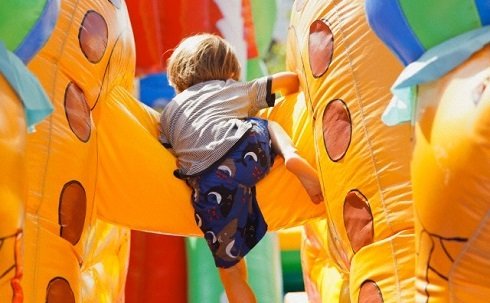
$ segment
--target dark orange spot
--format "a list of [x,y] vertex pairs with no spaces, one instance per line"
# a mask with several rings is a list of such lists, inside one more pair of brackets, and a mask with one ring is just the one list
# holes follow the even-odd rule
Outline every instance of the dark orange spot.
[[346,105],[341,99],[335,99],[326,106],[323,116],[323,132],[325,148],[329,157],[332,161],[338,161],[343,158],[350,144],[352,128],[350,114]]
[[75,297],[73,292],[68,281],[61,277],[56,277],[50,281],[47,287],[46,296],[46,303],[75,303]]
[[378,286],[375,282],[370,280],[367,280],[362,283],[359,294],[358,302],[361,303],[380,303],[384,302],[381,291],[380,290]]
[[373,242],[373,218],[371,210],[366,197],[357,190],[352,190],[347,195],[344,202],[343,211],[344,223],[348,237],[350,241],[353,251],[356,252],[363,247]]
[[61,192],[59,206],[59,212],[60,236],[74,245],[78,243],[82,234],[85,220],[87,205],[85,188],[77,181],[73,180],[65,184]]
[[89,140],[91,132],[91,127],[90,110],[86,101],[85,96],[82,90],[74,83],[69,83],[69,84],[65,92],[65,101],[64,99],[65,112],[69,125],[74,134],[83,142],[87,142]]
[[310,66],[313,76],[317,78],[322,76],[327,70],[332,60],[334,43],[333,38],[333,34],[330,28],[324,20],[315,20],[310,26],[308,45],[309,58]]
[[108,41],[108,29],[107,24],[103,17],[98,13],[94,11],[88,11],[85,15],[79,30],[79,41],[80,47],[85,56],[90,62],[95,63],[99,62],[103,56],[107,47]]

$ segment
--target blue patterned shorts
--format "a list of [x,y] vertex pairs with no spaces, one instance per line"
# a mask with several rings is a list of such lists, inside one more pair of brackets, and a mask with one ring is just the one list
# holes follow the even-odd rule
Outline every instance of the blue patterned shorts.
[[268,173],[273,163],[274,155],[272,149],[266,120],[251,118],[253,126],[233,149],[228,152],[223,159],[202,174],[189,178],[188,183],[194,189],[192,198],[196,222],[202,231],[214,257],[216,266],[226,268],[236,264],[257,244],[267,231],[267,225],[257,203],[255,184]]

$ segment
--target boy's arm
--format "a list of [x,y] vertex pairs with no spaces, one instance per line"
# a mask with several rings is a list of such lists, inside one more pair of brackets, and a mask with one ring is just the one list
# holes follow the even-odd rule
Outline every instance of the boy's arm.
[[281,72],[271,75],[272,81],[271,85],[271,89],[272,93],[279,92],[283,95],[286,95],[292,93],[297,92],[299,88],[299,81],[298,76],[295,72],[284,71],[286,72]]
[[299,80],[297,74],[292,72],[281,72],[266,76],[247,82],[248,88],[248,94],[250,102],[250,106],[248,114],[252,116],[256,115],[259,110],[269,107],[273,107],[276,102],[276,93],[280,92],[282,96],[292,93],[297,92],[299,88]]

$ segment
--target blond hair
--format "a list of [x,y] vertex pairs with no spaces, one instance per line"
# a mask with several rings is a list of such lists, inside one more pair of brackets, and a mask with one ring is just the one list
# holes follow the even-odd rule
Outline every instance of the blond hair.
[[170,83],[179,93],[190,87],[201,82],[212,80],[226,80],[231,79],[238,80],[240,76],[240,66],[236,55],[231,45],[222,38],[216,35],[207,34],[200,34],[188,37],[182,40],[174,50],[167,62],[167,76]]

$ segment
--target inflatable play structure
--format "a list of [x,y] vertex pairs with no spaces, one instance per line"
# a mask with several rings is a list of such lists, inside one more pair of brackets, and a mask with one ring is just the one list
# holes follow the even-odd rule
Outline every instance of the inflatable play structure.
[[[46,41],[40,44],[40,49],[27,64],[27,68],[38,80],[54,109],[50,115],[36,125],[35,132],[25,135],[22,107],[4,107],[9,116],[20,122],[14,127],[2,124],[2,129],[20,134],[20,140],[9,142],[2,152],[10,156],[7,151],[24,138],[26,147],[12,156],[17,163],[25,164],[27,171],[24,178],[19,166],[11,166],[6,175],[18,181],[2,181],[2,193],[9,194],[10,188],[19,190],[18,194],[6,197],[13,202],[5,212],[12,217],[12,226],[5,226],[6,245],[1,246],[7,257],[0,291],[2,299],[29,302],[123,302],[129,250],[130,229],[185,236],[200,236],[189,201],[190,192],[186,185],[172,176],[175,165],[174,157],[158,143],[158,113],[134,98],[132,93],[135,70],[135,49],[133,33],[126,5],[123,1],[95,1],[34,1],[21,9],[15,5],[4,7],[11,10],[1,21],[4,33],[12,30],[7,21],[15,22],[23,13],[30,15],[31,9],[55,23]],[[267,181],[262,183],[259,190],[262,209],[271,231],[301,224],[311,219],[323,216],[325,207],[311,203],[298,181],[278,161]],[[35,18],[23,31],[37,38],[42,36],[32,31],[40,26],[39,33],[45,33],[49,28]],[[11,102],[16,102],[10,81],[3,90],[13,98]],[[15,234],[23,230],[23,241]],[[22,218],[21,206],[25,207],[25,219]],[[276,207],[279,200],[282,207]]]
[[[258,289],[259,302],[281,302],[278,239],[273,231],[303,225],[301,255],[307,302],[483,302],[490,295],[489,232],[490,166],[488,69],[490,8],[486,1],[396,1],[360,0],[318,1],[296,0],[291,8],[286,66],[300,75],[301,91],[284,97],[280,105],[261,114],[282,124],[306,158],[317,166],[326,202],[313,205],[297,180],[277,160],[268,178],[258,186],[258,199],[271,231],[260,253],[268,259],[248,262],[273,273],[266,282],[253,273]],[[203,1],[33,0],[19,2],[7,1],[0,3],[0,154],[4,170],[0,178],[0,302],[21,303],[160,301],[156,288],[176,288],[171,302],[214,302],[221,292],[214,288],[206,300],[199,270],[211,271],[205,264],[200,231],[196,226],[185,183],[173,177],[175,158],[158,143],[158,112],[135,98],[135,78],[158,72],[168,51],[182,36],[199,30],[217,31],[236,46],[247,69],[248,77],[264,72],[261,60],[269,27],[263,6],[270,1],[210,0]],[[169,39],[158,40],[164,24],[173,30]],[[163,254],[175,261],[159,265]],[[151,232],[154,236],[138,236],[135,231]],[[126,282],[130,257],[133,268]],[[175,275],[165,279],[172,265]],[[161,238],[160,234],[180,236]],[[131,289],[126,297],[126,283]]]
[[416,302],[487,302],[490,294],[488,279],[490,275],[490,206],[490,92],[488,84],[490,77],[490,6],[488,1],[392,1],[388,6],[385,1],[367,0],[366,7],[370,25],[405,66],[392,87],[394,97],[384,113],[383,118],[388,125],[411,124],[414,145],[411,160],[411,175],[415,216],[416,262]]

